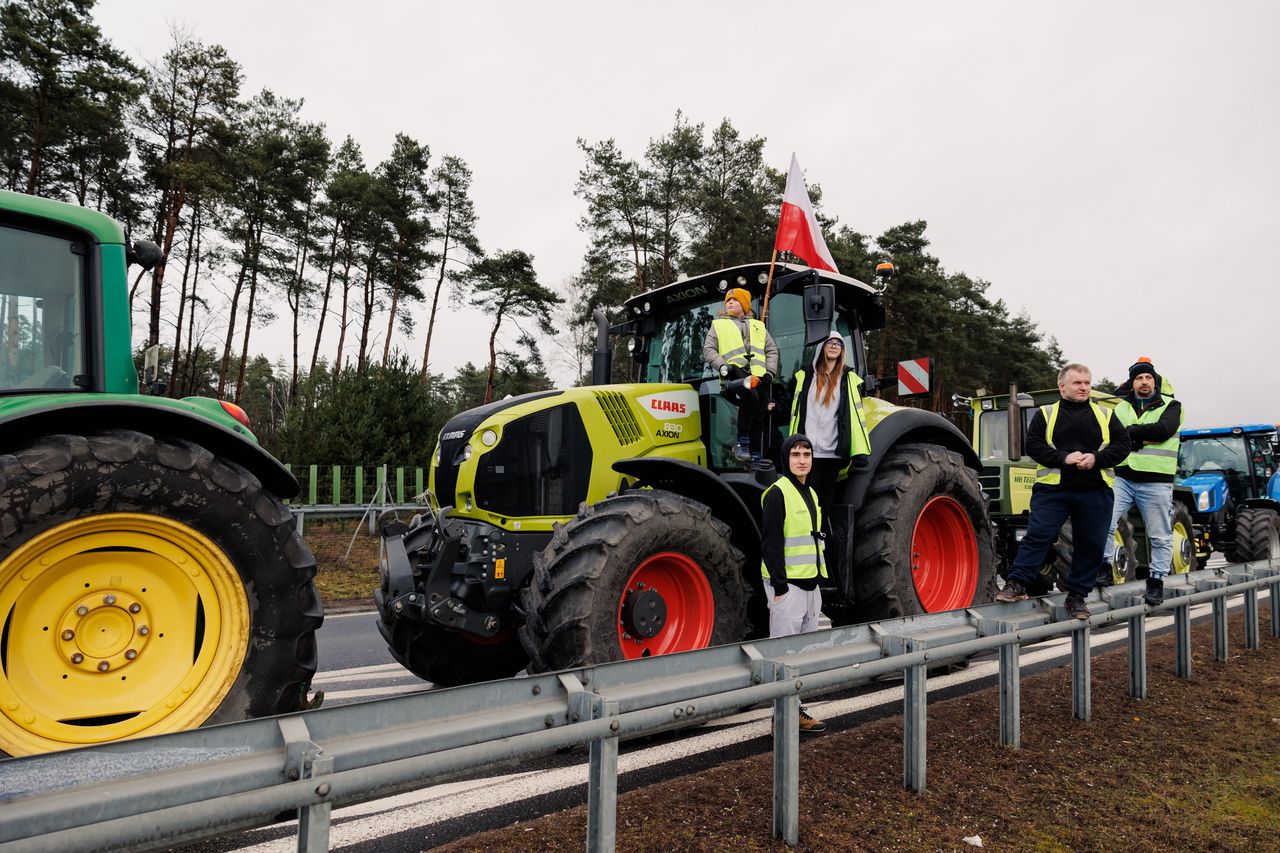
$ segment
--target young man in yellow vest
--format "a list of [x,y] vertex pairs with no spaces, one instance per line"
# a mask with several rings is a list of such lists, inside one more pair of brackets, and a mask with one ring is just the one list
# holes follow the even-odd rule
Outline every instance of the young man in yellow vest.
[[743,288],[733,288],[726,292],[723,314],[713,321],[703,340],[703,358],[721,378],[723,384],[753,376],[760,382],[755,388],[724,392],[724,396],[738,406],[739,412],[735,457],[740,461],[761,459],[763,431],[768,411],[772,406],[770,399],[771,380],[779,371],[779,350],[762,321],[755,319],[751,307],[751,294]]
[[1037,576],[1067,519],[1072,522],[1073,540],[1072,563],[1067,581],[1068,593],[1064,605],[1071,617],[1089,619],[1090,613],[1084,599],[1093,586],[1103,560],[1113,503],[1114,466],[1129,456],[1130,443],[1127,431],[1116,417],[1091,400],[1091,373],[1085,365],[1072,363],[1063,367],[1057,379],[1062,400],[1039,408],[1028,426],[1026,452],[1037,464],[1026,534],[1020,543],[1004,589],[995,596],[998,602],[1012,602],[1028,598],[1027,586]]
[[[762,493],[762,534],[761,538],[762,572],[769,611],[769,637],[781,637],[817,630],[822,602],[818,587],[819,579],[828,577],[823,555],[822,513],[816,495],[806,482],[812,468],[813,450],[811,441],[802,434],[793,434],[784,441],[780,456],[786,466],[785,473]],[[800,728],[802,732],[815,733],[825,730],[826,724],[814,718],[802,706],[800,714]]]
[[1164,597],[1163,582],[1171,568],[1173,554],[1172,505],[1183,412],[1180,402],[1172,398],[1172,388],[1156,371],[1150,359],[1143,357],[1129,368],[1129,381],[1115,391],[1122,398],[1114,413],[1125,427],[1132,443],[1131,454],[1116,467],[1115,499],[1107,544],[1108,560],[1099,575],[1098,585],[1106,585],[1112,581],[1111,565],[1116,552],[1115,533],[1119,520],[1135,505],[1139,508],[1151,547],[1151,560],[1144,599],[1149,606],[1161,603]]

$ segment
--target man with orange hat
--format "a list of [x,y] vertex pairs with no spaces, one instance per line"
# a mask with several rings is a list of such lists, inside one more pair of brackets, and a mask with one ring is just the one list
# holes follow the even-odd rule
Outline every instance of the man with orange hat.
[[1111,583],[1116,548],[1115,533],[1119,521],[1135,505],[1139,509],[1152,550],[1144,601],[1155,606],[1164,600],[1163,581],[1171,569],[1173,553],[1173,536],[1171,517],[1183,412],[1180,402],[1174,399],[1172,385],[1157,372],[1150,359],[1142,357],[1129,368],[1128,381],[1114,391],[1122,399],[1113,411],[1128,432],[1132,447],[1129,456],[1117,465],[1110,535],[1107,540],[1108,559],[1099,575],[1098,586]]
[[703,342],[704,359],[725,383],[754,376],[759,384],[753,389],[726,391],[724,395],[738,406],[739,416],[735,456],[739,461],[758,460],[761,455],[763,426],[766,414],[772,406],[769,397],[771,379],[779,370],[779,350],[762,321],[755,319],[751,306],[751,295],[745,288],[732,288],[725,295],[725,310],[712,324]]

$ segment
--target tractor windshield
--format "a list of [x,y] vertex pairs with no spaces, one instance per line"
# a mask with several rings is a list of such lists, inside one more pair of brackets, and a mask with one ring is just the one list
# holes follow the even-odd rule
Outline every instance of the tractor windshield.
[[1221,472],[1225,479],[1230,494],[1239,499],[1247,499],[1258,495],[1252,484],[1249,455],[1246,451],[1245,438],[1241,435],[1218,435],[1182,439],[1179,451],[1178,474],[1180,478],[1199,472]]
[[[981,412],[978,429],[979,440],[978,453],[981,460],[1002,460],[1008,458],[1008,410],[990,410]],[[1024,431],[1028,428],[1036,410],[1033,405],[1021,409]]]
[[[720,297],[703,303],[693,303],[677,314],[672,314],[660,321],[649,345],[645,382],[696,382],[701,379],[715,378],[703,357],[703,342],[712,323],[721,314],[723,303]],[[802,366],[808,367],[814,358],[815,348],[804,344],[805,328],[802,297],[794,293],[782,293],[771,296],[766,324],[779,349],[779,369],[777,378],[784,386]],[[853,345],[854,328],[842,311],[837,317],[835,327],[845,336],[847,357],[851,359],[850,364],[861,375],[864,366],[856,361],[861,358],[862,347]],[[763,306],[758,298],[752,305],[757,317]]]
[[84,373],[84,348],[82,294],[84,271],[84,246],[69,239],[0,225],[0,392],[74,389],[74,377]]

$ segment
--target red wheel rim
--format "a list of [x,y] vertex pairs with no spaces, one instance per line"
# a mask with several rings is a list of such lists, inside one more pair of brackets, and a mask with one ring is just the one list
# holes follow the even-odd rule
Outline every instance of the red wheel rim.
[[928,613],[965,607],[972,603],[977,587],[979,571],[976,537],[967,513],[955,499],[947,496],[935,496],[924,505],[917,519],[912,536],[912,580],[922,607]]
[[[630,659],[704,648],[710,644],[715,621],[715,604],[710,583],[697,562],[680,553],[663,552],[645,559],[630,576],[620,597],[616,615],[616,627],[623,658]],[[642,637],[629,631],[623,616],[628,596],[646,591],[657,592],[666,606],[666,621],[654,636]]]

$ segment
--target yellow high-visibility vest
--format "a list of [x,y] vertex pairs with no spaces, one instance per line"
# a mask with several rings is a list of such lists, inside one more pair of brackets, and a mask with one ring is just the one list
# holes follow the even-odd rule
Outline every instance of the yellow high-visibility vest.
[[[1090,401],[1089,405],[1100,427],[1103,441],[1095,453],[1105,448],[1110,444],[1109,415],[1100,405]],[[1059,401],[1050,405],[1042,406],[1041,411],[1046,420],[1046,443],[1055,448],[1052,437],[1060,406]],[[1036,484],[1058,485],[1061,481],[1061,469],[1056,467],[1047,467],[1037,463],[1036,474]],[[1113,468],[1099,469],[1105,484],[1109,488],[1113,488],[1115,476]]]
[[[770,491],[776,488],[783,494],[785,510],[783,530],[785,570],[788,579],[804,579],[818,576],[827,577],[827,572],[818,538],[814,532],[821,530],[821,510],[815,494],[810,488],[810,495],[814,508],[813,516],[796,486],[788,477],[781,477],[761,494],[761,504]],[[764,577],[770,577],[763,560],[760,566]]]
[[[863,382],[853,371],[846,371],[846,383],[850,407],[850,439],[848,451],[850,459],[855,455],[870,453],[870,443],[865,421],[865,409],[859,390]],[[792,401],[790,427],[790,434],[801,432],[799,420],[800,399],[803,391],[807,371],[801,370],[794,375],[796,393]],[[838,475],[838,479],[846,478],[852,464],[850,460]]]
[[[1140,449],[1133,451],[1118,467],[1127,467],[1134,471],[1140,471],[1174,476],[1177,472],[1177,460],[1180,443],[1180,433],[1176,429],[1171,437],[1162,442],[1154,444],[1149,443]],[[1139,417],[1128,399],[1121,401],[1114,410],[1118,420],[1127,427],[1137,424],[1149,424],[1158,422],[1172,400],[1166,397],[1159,407],[1146,409]],[[1179,414],[1179,429],[1182,425],[1183,415]]]
[[718,353],[727,364],[746,369],[755,376],[762,377],[767,373],[765,352],[766,342],[766,331],[764,323],[756,319],[749,319],[748,324],[751,349],[749,353],[737,322],[730,318],[718,318],[711,323],[717,334]]

